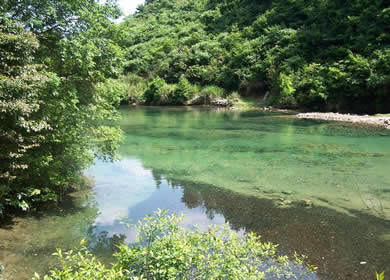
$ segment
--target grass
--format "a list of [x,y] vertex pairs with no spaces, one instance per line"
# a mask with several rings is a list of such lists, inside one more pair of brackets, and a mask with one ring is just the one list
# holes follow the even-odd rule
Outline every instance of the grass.
[[243,109],[261,109],[268,105],[263,99],[264,98],[248,97],[243,97],[236,93],[233,93],[229,98],[232,102],[234,107],[240,108]]

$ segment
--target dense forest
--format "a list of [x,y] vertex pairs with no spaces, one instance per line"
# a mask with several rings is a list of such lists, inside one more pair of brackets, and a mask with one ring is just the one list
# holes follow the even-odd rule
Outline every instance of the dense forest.
[[120,26],[122,33],[119,43],[125,53],[125,77],[121,80],[128,102],[160,105],[169,104],[192,104],[206,102],[211,98],[223,96],[238,96],[267,97],[267,103],[281,107],[315,110],[366,113],[384,112],[390,110],[390,2],[386,0],[371,1],[365,0],[344,1],[334,0],[267,0],[263,1],[249,0],[220,1],[212,0],[157,0],[146,2],[135,15],[129,16]]

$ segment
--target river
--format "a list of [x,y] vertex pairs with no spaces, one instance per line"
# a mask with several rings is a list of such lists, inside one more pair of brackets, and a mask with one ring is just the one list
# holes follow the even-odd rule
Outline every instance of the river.
[[122,108],[120,125],[125,133],[125,140],[119,151],[122,160],[114,162],[97,161],[84,173],[91,181],[92,189],[73,193],[57,206],[34,213],[16,216],[8,220],[0,229],[0,262],[6,265],[6,279],[30,279],[34,271],[44,273],[57,262],[51,255],[57,248],[67,249],[77,245],[83,237],[90,241],[91,250],[108,264],[118,243],[130,243],[135,240],[136,231],[123,225],[122,220],[134,222],[160,208],[185,215],[184,226],[191,229],[195,224],[205,230],[208,225],[229,223],[231,228],[241,233],[253,231],[261,235],[263,240],[278,243],[282,254],[292,254],[296,251],[309,257],[308,261],[318,267],[317,279],[372,279],[376,271],[390,270],[390,132],[373,127],[350,124],[296,119],[288,114],[253,111],[231,111],[203,108]]

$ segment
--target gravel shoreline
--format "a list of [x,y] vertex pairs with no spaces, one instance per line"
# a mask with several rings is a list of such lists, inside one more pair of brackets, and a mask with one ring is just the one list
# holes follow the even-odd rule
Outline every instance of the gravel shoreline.
[[380,126],[385,128],[390,129],[390,117],[378,117],[366,115],[355,115],[335,113],[320,113],[314,112],[316,113],[303,113],[297,114],[297,118],[304,119],[316,119],[320,120],[339,121],[367,124]]

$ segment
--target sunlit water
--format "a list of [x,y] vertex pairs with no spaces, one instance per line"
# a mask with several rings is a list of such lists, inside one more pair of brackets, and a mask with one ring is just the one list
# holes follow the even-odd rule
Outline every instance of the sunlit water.
[[123,109],[120,124],[125,133],[125,140],[120,150],[122,160],[112,163],[98,161],[84,173],[92,180],[93,192],[77,192],[60,205],[32,215],[10,219],[0,230],[0,263],[6,264],[6,275],[11,279],[30,279],[33,271],[44,272],[57,261],[50,254],[58,247],[67,249],[77,245],[82,238],[88,239],[94,252],[105,262],[110,262],[110,256],[119,243],[132,243],[137,232],[124,226],[122,220],[134,222],[160,208],[185,215],[184,226],[190,230],[195,225],[204,230],[208,225],[230,223],[230,227],[242,234],[249,231],[257,232],[265,240],[280,244],[280,252],[291,255],[295,251],[309,256],[309,262],[318,266],[318,279],[372,279],[375,271],[390,270],[390,131],[341,123],[329,123],[295,119],[288,115],[256,112],[234,112],[203,109],[163,108]]

